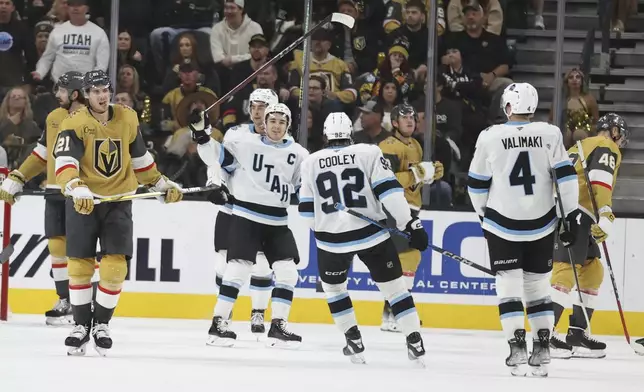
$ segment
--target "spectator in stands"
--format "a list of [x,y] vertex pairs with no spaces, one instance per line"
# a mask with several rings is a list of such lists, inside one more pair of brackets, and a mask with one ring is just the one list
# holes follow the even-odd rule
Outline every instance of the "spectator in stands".
[[69,20],[68,0],[54,0],[53,4],[49,11],[48,11],[46,15],[47,19],[51,21],[54,25],[56,27],[64,23]]
[[309,107],[314,110],[314,118],[318,115],[324,120],[330,113],[335,112],[342,111],[342,104],[336,100],[328,99],[326,95],[327,87],[327,82],[325,78],[318,74],[312,74],[309,79]]
[[363,106],[359,108],[361,113],[361,119],[362,131],[355,132],[353,139],[355,143],[364,143],[377,145],[388,137],[393,135],[382,127],[383,107],[376,99],[372,99]]
[[41,81],[51,71],[51,80],[56,83],[60,76],[69,71],[78,71],[84,73],[94,70],[107,70],[110,57],[110,47],[106,33],[99,27],[85,18],[88,10],[87,0],[67,0],[70,20],[55,28],[51,34],[45,52],[38,62],[35,71],[31,73],[34,81]]
[[[583,72],[576,68],[574,68],[567,73],[563,83],[564,95],[564,117],[566,121],[564,133],[564,144],[568,149],[577,141],[592,135],[595,131],[595,126],[599,118],[599,110],[597,102],[594,96],[588,90]],[[552,123],[554,115],[552,106],[548,121]]]
[[155,19],[160,21],[161,27],[154,29],[150,35],[150,47],[159,77],[163,77],[168,64],[164,56],[164,36],[167,37],[167,43],[172,43],[176,36],[186,31],[193,30],[199,30],[210,35],[213,24],[213,16],[218,9],[217,0],[156,0],[154,5],[157,12]]
[[[332,43],[332,32],[322,27],[314,33],[311,38],[311,51],[310,74],[317,73],[323,74],[327,78],[326,93],[326,98],[330,100],[338,100],[346,105],[351,105],[357,100],[357,93],[353,86],[353,79],[347,64],[342,60],[334,56],[329,53]],[[303,60],[303,52],[300,50],[294,50],[294,59],[289,66],[289,77],[288,84],[290,87],[291,97],[298,100],[300,92],[300,83]]]
[[251,38],[257,34],[263,34],[261,26],[252,20],[245,14],[244,7],[244,0],[226,0],[224,6],[224,19],[213,26],[210,40],[212,56],[215,63],[229,69],[235,64],[250,59],[251,55],[249,49],[249,45]]
[[339,39],[335,41],[340,43],[340,56],[346,63],[352,75],[360,75],[366,72],[372,72],[377,66],[379,48],[379,44],[383,39],[383,29],[379,26],[374,26],[370,25],[369,20],[362,18],[362,10],[364,6],[361,1],[347,0],[338,0],[338,12],[351,16],[357,21],[352,29],[345,26],[339,25],[335,26],[339,33]]
[[534,26],[536,29],[545,30],[544,17],[543,19],[544,0],[532,0],[534,16]]
[[[415,81],[424,81],[427,73],[427,52],[430,45],[428,43],[428,32],[426,22],[426,18],[427,12],[424,3],[420,0],[408,0],[404,9],[405,11],[404,24],[392,34],[392,37],[400,36],[404,36],[409,44],[408,53],[408,58],[409,66],[413,72]],[[440,32],[440,24],[438,27]]]
[[118,35],[117,54],[117,65],[120,67],[127,64],[132,66],[138,71],[139,75],[143,69],[142,67],[143,57],[134,44],[132,36],[128,30],[121,30]]
[[[483,29],[483,12],[480,6],[476,7],[468,4],[463,9],[466,21],[464,31],[449,34],[445,47],[459,50],[462,57],[463,64],[473,72],[479,73],[482,79],[482,85],[490,103],[488,116],[491,121],[496,121],[500,117],[505,118],[500,109],[500,101],[503,90],[513,81],[507,77],[510,69],[510,58],[505,39]],[[443,65],[449,65],[450,57],[443,52],[441,60]]]
[[[376,98],[383,110],[383,113],[381,125],[386,131],[391,132],[393,128],[391,121],[391,113],[394,107],[403,101],[402,89],[397,81],[393,79],[388,80],[384,80],[380,82],[380,88]],[[362,130],[361,117],[360,115],[354,123],[354,130],[358,131]]]
[[401,90],[401,96],[404,101],[412,102],[419,91],[411,91],[414,87],[414,75],[408,61],[409,51],[409,43],[404,36],[400,36],[394,40],[393,45],[389,48],[387,58],[382,62],[374,74],[377,79],[373,86],[372,96],[377,97],[381,90],[381,81],[396,80],[400,86]]
[[18,167],[24,159],[30,153],[34,143],[39,139],[42,132],[33,120],[33,114],[29,97],[25,89],[21,87],[15,87],[6,94],[0,106],[0,141],[8,154],[9,164],[10,168]]
[[625,28],[625,24],[627,20],[629,15],[637,13],[638,5],[637,0],[616,0],[612,2],[613,8],[613,19],[611,22],[611,27],[612,31],[617,32],[624,32]]
[[231,73],[231,81],[233,86],[240,83],[268,61],[269,50],[267,38],[262,34],[255,34],[250,38],[249,45],[249,51],[250,57],[246,60],[237,63],[233,65]]
[[[383,24],[383,28],[388,35],[401,26],[402,24],[407,18],[409,12],[415,12],[412,8],[419,8],[423,10],[422,15],[422,23],[426,23],[425,16],[428,14],[424,10],[428,9],[430,2],[429,0],[421,1],[420,2],[413,0],[389,0],[386,5],[386,15]],[[437,19],[437,33],[439,36],[443,35],[446,26],[445,21],[445,9],[443,0],[438,0]],[[411,3],[413,6],[406,10],[403,5]]]
[[4,147],[0,146],[0,167],[8,167],[9,163],[7,153]]
[[117,78],[117,84],[116,93],[126,93],[132,98],[132,105],[126,105],[136,110],[139,115],[139,119],[141,123],[150,124],[152,119],[151,97],[142,90],[140,81],[141,79],[137,69],[131,65],[127,64],[120,67]]
[[35,67],[37,60],[37,55],[34,41],[27,25],[15,15],[15,7],[12,0],[0,0],[0,64],[2,64],[2,72],[0,72],[0,85],[3,94],[9,88],[17,85],[24,84],[30,73]]
[[40,21],[35,26],[35,44],[37,56],[37,59],[40,59],[44,53],[51,33],[53,29],[53,24],[48,21]]
[[324,119],[317,108],[313,107],[309,107],[307,118],[308,140],[307,145],[307,149],[312,153],[319,150],[323,148],[325,141],[323,135],[323,125]]
[[[464,31],[466,22],[464,12],[465,7],[472,7],[476,8],[480,7],[484,16],[483,21],[483,28],[487,31],[496,35],[500,35],[503,27],[503,11],[501,5],[498,0],[450,0],[447,11],[448,23],[450,31],[455,32]],[[541,23],[543,26],[543,17],[538,14],[541,18]]]
[[200,83],[209,88],[219,95],[221,92],[221,82],[219,76],[207,59],[200,59],[198,51],[198,42],[193,32],[187,31],[180,34],[175,41],[177,46],[172,49],[171,56],[171,67],[166,71],[163,83],[163,91],[166,93],[179,86],[180,82],[179,73],[179,68],[181,64],[188,63],[193,63],[202,72]]

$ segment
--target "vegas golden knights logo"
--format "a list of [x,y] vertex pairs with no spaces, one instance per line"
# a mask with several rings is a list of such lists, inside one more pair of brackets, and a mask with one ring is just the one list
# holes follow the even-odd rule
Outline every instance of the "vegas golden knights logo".
[[122,168],[122,140],[106,138],[108,139],[98,139],[94,140],[94,166],[97,172],[107,178],[109,178],[117,174]]

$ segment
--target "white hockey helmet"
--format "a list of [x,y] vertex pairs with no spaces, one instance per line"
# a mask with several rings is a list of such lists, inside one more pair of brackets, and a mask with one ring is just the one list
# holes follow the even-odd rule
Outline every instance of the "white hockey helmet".
[[323,133],[328,141],[348,139],[350,140],[353,132],[353,123],[346,113],[342,112],[335,112],[329,114],[325,120],[323,128]]
[[263,102],[268,106],[275,105],[279,103],[279,99],[276,93],[271,89],[256,89],[250,94],[248,102],[248,111],[250,114],[250,109],[252,102]]
[[280,103],[275,103],[277,104],[270,105],[266,108],[264,116],[265,122],[271,114],[282,113],[287,119],[287,126],[286,130],[288,133],[288,129],[290,129],[292,121],[292,117],[290,109],[284,104]]
[[512,115],[531,115],[535,113],[538,105],[538,94],[536,89],[529,83],[513,83],[506,87],[503,93],[501,101],[501,108],[508,118]]

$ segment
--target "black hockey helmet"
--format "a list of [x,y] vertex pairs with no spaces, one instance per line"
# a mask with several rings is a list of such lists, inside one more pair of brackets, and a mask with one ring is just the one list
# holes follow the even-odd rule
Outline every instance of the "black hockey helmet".
[[96,70],[88,72],[84,75],[83,82],[83,89],[86,94],[88,93],[90,89],[99,86],[106,86],[110,88],[110,91],[112,91],[112,87],[109,75],[101,70]]
[[620,148],[624,147],[628,144],[629,132],[628,127],[624,119],[616,113],[608,113],[599,119],[596,126],[597,132],[609,132],[611,137]]
[[390,116],[391,116],[391,121],[398,121],[399,117],[407,115],[412,115],[417,122],[418,120],[418,114],[414,108],[414,107],[406,103],[401,104],[397,105],[392,109]]
[[59,88],[64,88],[68,90],[70,94],[74,91],[82,92],[83,88],[84,75],[80,72],[74,71],[69,71],[62,75],[59,79],[54,88],[54,92]]

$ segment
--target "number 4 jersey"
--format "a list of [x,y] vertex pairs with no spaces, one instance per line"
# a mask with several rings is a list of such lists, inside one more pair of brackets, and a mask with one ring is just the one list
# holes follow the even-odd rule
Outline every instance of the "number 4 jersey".
[[554,231],[557,221],[557,209],[554,196],[553,172],[559,186],[565,216],[576,209],[579,192],[577,184],[577,176],[563,144],[561,131],[555,126],[541,122],[509,122],[505,124],[492,126],[479,135],[468,175],[468,191],[475,210],[481,218],[483,229],[509,241],[533,241],[544,237]]
[[337,148],[327,148],[310,155],[302,164],[302,183],[299,208],[300,215],[308,219],[315,235],[318,248],[334,253],[345,253],[354,252],[370,248],[391,237],[388,231],[345,212],[336,210],[335,203],[340,203],[374,220],[383,222],[386,218],[381,203],[397,221],[398,228],[402,230],[411,219],[411,213],[401,186],[391,169],[389,161],[384,158],[378,146],[365,144],[356,144]]

